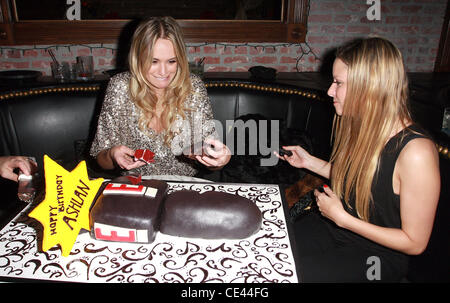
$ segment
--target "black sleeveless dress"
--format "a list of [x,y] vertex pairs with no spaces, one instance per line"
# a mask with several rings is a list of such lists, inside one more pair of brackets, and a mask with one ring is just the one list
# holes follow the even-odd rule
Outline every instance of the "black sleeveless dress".
[[[316,213],[312,214],[298,220],[294,225],[295,242],[298,250],[299,270],[301,274],[301,279],[306,282],[345,282],[398,281],[406,276],[408,267],[408,255],[380,245],[350,231],[339,227],[329,220]],[[392,178],[395,164],[400,153],[409,141],[418,138],[426,138],[425,132],[416,125],[412,125],[398,133],[388,141],[381,155],[378,171],[375,175],[372,187],[373,202],[370,212],[369,222],[379,226],[394,228],[401,228],[400,207],[400,196],[395,194],[392,187]],[[350,200],[351,210],[344,204],[345,210],[357,218],[354,200]]]

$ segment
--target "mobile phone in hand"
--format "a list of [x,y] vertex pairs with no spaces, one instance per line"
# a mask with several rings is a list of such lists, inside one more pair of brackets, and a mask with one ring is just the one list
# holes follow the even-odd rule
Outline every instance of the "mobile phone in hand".
[[280,156],[285,156],[283,155],[292,156],[292,151],[286,150],[282,148],[281,147],[278,153]]

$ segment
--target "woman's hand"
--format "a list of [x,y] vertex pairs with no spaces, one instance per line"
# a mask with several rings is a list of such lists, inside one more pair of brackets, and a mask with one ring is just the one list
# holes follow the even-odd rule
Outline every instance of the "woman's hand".
[[37,163],[33,161],[26,157],[20,156],[6,156],[4,157],[0,157],[0,176],[7,179],[17,182],[19,175],[13,172],[17,167],[20,171],[20,172],[26,175],[30,175],[37,171]]
[[287,150],[292,152],[292,155],[290,156],[285,155],[281,156],[276,152],[273,153],[279,158],[286,161],[291,165],[298,168],[308,168],[308,164],[310,156],[310,154],[300,146],[282,146],[283,149]]
[[331,189],[327,185],[323,185],[324,192],[321,192],[315,188],[314,193],[316,200],[317,204],[322,215],[327,218],[334,222],[339,226],[342,227],[346,219],[349,215],[345,210],[341,201]]
[[231,152],[227,146],[220,141],[216,139],[207,138],[204,142],[207,144],[206,150],[204,154],[200,155],[195,155],[195,159],[199,162],[211,169],[220,169],[224,166],[230,161],[231,157]]
[[329,179],[331,170],[331,164],[328,162],[311,155],[306,150],[299,146],[282,146],[282,148],[288,151],[292,151],[292,155],[290,156],[285,155],[281,156],[274,150],[274,154],[279,158],[286,161],[291,165],[297,168],[302,168],[307,169],[325,178]]
[[111,148],[107,151],[107,153],[111,159],[115,164],[116,165],[122,169],[129,170],[140,167],[146,165],[146,163],[142,161],[134,161],[134,155],[135,151],[123,145],[119,145]]

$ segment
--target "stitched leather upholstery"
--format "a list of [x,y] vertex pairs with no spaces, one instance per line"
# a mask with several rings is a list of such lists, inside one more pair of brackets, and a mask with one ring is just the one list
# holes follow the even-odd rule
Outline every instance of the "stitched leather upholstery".
[[[103,101],[104,85],[97,84],[85,85],[62,85],[24,90],[0,95],[0,155],[25,155],[35,157],[41,168],[43,155],[46,154],[70,169],[86,155],[96,128],[98,115]],[[312,139],[315,153],[321,157],[328,157],[330,152],[330,136],[334,109],[327,96],[323,93],[312,90],[286,86],[278,86],[236,81],[213,81],[205,83],[212,105],[215,119],[220,121],[224,127],[223,139],[225,136],[225,127],[227,119],[232,121],[237,117],[251,113],[261,114],[270,120],[274,119],[286,121],[287,126],[308,132]],[[79,150],[83,150],[84,154],[80,154]]]
[[45,153],[55,160],[59,161],[63,164],[73,164],[77,159],[75,152],[75,143],[79,140],[88,140],[95,129],[94,121],[99,108],[102,93],[98,87],[80,87],[73,90],[69,89],[63,90],[57,87],[35,89],[15,94],[11,93],[0,102],[0,138],[0,155],[23,155],[35,157],[40,167],[42,167],[42,158]]

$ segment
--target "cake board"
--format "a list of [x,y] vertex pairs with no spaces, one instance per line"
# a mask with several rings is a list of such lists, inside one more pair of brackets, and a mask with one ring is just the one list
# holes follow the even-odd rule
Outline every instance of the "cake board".
[[248,238],[235,240],[223,239],[211,240],[176,237],[158,233],[154,242],[149,244],[141,243],[125,243],[101,241],[93,239],[88,231],[81,231],[69,256],[63,257],[58,246],[44,252],[40,250],[42,227],[39,222],[26,216],[31,209],[27,207],[5,226],[0,232],[0,279],[4,281],[13,281],[17,279],[66,282],[102,283],[106,282],[125,283],[171,283],[175,282],[188,283],[299,283],[292,245],[290,239],[280,187],[272,184],[249,184],[178,182],[169,182],[169,192],[185,189],[203,192],[212,190],[241,195],[253,201],[260,208],[263,218],[260,231]]

